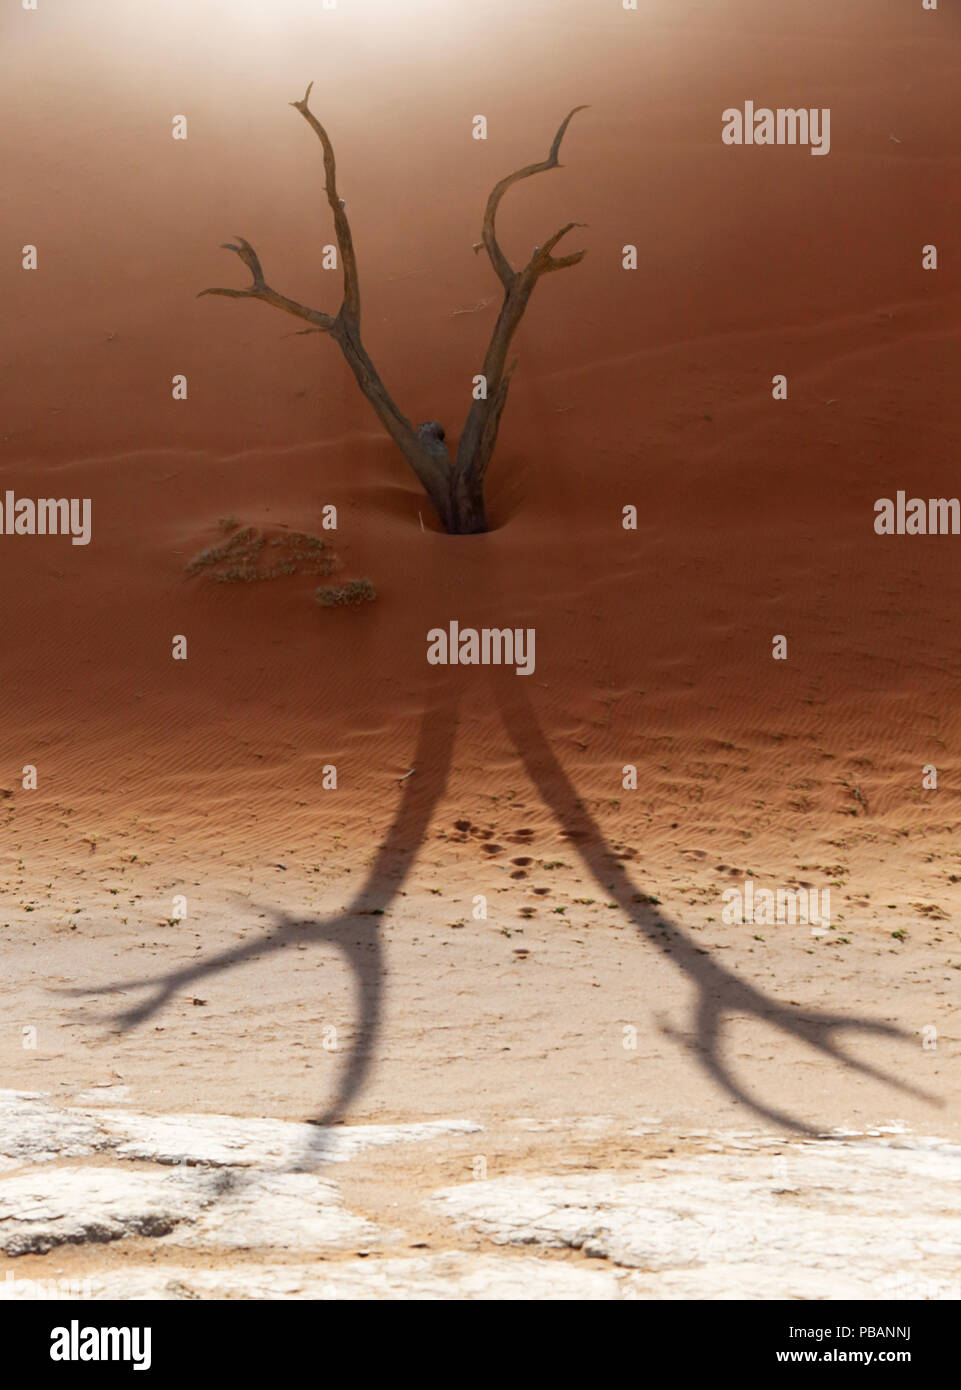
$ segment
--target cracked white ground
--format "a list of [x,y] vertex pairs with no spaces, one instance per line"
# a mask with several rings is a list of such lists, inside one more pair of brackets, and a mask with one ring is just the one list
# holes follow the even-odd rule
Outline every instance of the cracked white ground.
[[[41,1093],[0,1092],[0,1246],[6,1259],[0,1297],[31,1298],[71,1289],[91,1298],[867,1298],[959,1298],[961,1147],[946,1140],[918,1138],[896,1123],[871,1132],[792,1140],[754,1130],[668,1134],[650,1117],[626,1133],[612,1120],[503,1121],[494,1135],[466,1117],[415,1124],[314,1126],[285,1121],[196,1114],[145,1115],[131,1110],[57,1105]],[[577,1154],[577,1172],[557,1161],[559,1144]],[[463,1181],[439,1181],[457,1170]]]

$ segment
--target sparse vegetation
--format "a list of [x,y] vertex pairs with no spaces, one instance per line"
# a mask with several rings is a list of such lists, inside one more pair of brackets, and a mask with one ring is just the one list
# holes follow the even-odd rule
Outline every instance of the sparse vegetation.
[[316,601],[323,606],[353,606],[375,600],[377,596],[375,588],[368,578],[352,580],[338,586],[331,585],[318,587],[315,595]]
[[[223,531],[232,531],[228,540],[201,552],[188,563],[185,572],[189,578],[203,574],[217,583],[245,583],[270,580],[299,573],[329,575],[336,568],[336,558],[326,541],[312,534],[295,531],[272,537],[250,525],[234,529],[234,518],[227,518],[218,523]],[[276,553],[268,558],[267,549]]]

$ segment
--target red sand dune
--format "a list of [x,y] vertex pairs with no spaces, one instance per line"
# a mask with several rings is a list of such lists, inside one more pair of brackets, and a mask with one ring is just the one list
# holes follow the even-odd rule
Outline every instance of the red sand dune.
[[[958,18],[886,0],[805,3],[653,4],[632,15],[613,5],[486,3],[430,10],[424,25],[285,11],[285,30],[159,6],[140,12],[111,0],[93,21],[65,4],[11,19],[5,97],[7,215],[0,486],[21,495],[91,497],[94,543],[0,537],[4,786],[11,789],[3,871],[88,861],[91,843],[159,846],[169,866],[271,860],[292,847],[307,860],[372,852],[398,804],[422,714],[455,690],[462,698],[452,772],[433,830],[462,815],[553,841],[558,826],[518,763],[495,694],[512,707],[525,699],[587,806],[614,842],[634,847],[647,874],[678,877],[682,850],[780,877],[849,859],[852,895],[931,901],[957,916],[958,712],[960,539],[874,536],[877,496],[956,496],[961,432],[961,140]],[[316,141],[289,105],[314,78],[313,106],[331,131],[359,258],[368,348],[404,412],[457,432],[497,309],[497,278],[472,248],[492,182],[545,152],[562,115],[585,101],[564,142],[563,169],[513,188],[501,209],[504,245],[516,260],[565,220],[584,221],[585,263],[539,284],[517,340],[519,361],[489,487],[494,530],[469,539],[441,535],[413,477],[359,394],[334,344],[260,304],[194,296],[207,285],[244,285],[247,272],[219,244],[240,233],[253,242],[275,287],[333,312],[339,277],[320,268],[320,248],[333,239]],[[318,608],[312,575],[242,586],[184,578],[189,559],[218,538],[218,519],[316,532],[325,503],[340,510],[334,541],[344,577],[370,577],[379,597],[358,611]],[[831,107],[833,148],[825,159],[796,148],[730,149],[720,142],[720,110],[745,101]],[[536,627],[535,675],[430,668],[425,633],[455,617],[464,625]],[[17,248],[37,244],[40,270],[22,272]],[[938,765],[938,793],[921,791],[921,766]],[[788,375],[789,400],[771,401],[773,373]],[[920,269],[923,244],[939,246],[937,273]],[[38,791],[19,789],[23,764],[38,765]],[[621,791],[621,767],[637,764],[639,791]],[[337,794],[321,791],[321,767],[339,767]],[[170,139],[173,114],[188,115],[188,141]],[[770,658],[775,633],[789,636],[789,661]],[[469,138],[476,112],[491,123],[486,143]],[[638,271],[621,269],[623,244],[638,245]],[[173,374],[187,374],[188,401],[171,399]],[[173,635],[188,636],[188,661],[171,660]],[[626,503],[639,509],[637,532],[620,527]]]

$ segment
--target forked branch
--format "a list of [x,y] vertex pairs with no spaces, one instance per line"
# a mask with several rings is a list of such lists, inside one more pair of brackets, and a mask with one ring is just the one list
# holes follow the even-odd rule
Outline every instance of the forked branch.
[[572,229],[586,226],[588,224],[573,222],[567,224],[551,237],[543,246],[535,248],[531,261],[531,267],[538,275],[561,269],[579,263],[587,253],[584,249],[556,259],[550,253],[563,237],[567,235]]
[[198,298],[207,295],[217,295],[235,298],[258,299],[313,324],[315,331],[330,332],[335,326],[335,319],[329,315],[301,304],[279,293],[266,284],[259,259],[255,251],[243,237],[237,236],[238,244],[226,243],[221,247],[235,252],[250,270],[253,283],[246,289],[224,288],[209,288],[199,293]]
[[335,231],[343,274],[344,290],[341,308],[336,318],[321,311],[312,309],[277,293],[266,284],[259,259],[255,251],[243,237],[237,237],[239,245],[225,244],[224,249],[232,249],[244,262],[252,274],[252,285],[246,290],[215,288],[205,290],[200,294],[214,294],[237,298],[257,298],[306,320],[320,331],[332,331],[338,319],[347,322],[355,331],[359,328],[360,314],[359,282],[355,252],[344,202],[339,196],[336,181],[336,164],[333,146],[325,129],[309,109],[309,98],[313,85],[311,81],[302,100],[290,103],[301,114],[317,135],[322,145],[325,174],[325,190],[333,215]]
[[496,216],[502,198],[511,185],[536,174],[559,166],[559,151],[569,123],[577,112],[587,108],[581,105],[569,112],[557,131],[546,159],[518,170],[498,182],[489,196],[485,212],[482,240],[474,249],[486,248],[493,267],[504,285],[505,295],[484,360],[483,373],[486,385],[486,397],[472,401],[459,444],[455,466],[456,487],[474,509],[482,510],[484,479],[496,442],[500,419],[504,409],[514,364],[507,365],[509,347],[538,280],[542,275],[578,264],[587,253],[583,249],[558,258],[552,255],[553,250],[570,231],[586,224],[569,222],[536,248],[522,270],[514,270],[502,249],[496,236]]
[[[581,105],[572,109],[562,122],[554,138],[547,158],[519,169],[499,181],[490,194],[486,205],[481,243],[476,244],[475,250],[485,247],[495,270],[506,290],[510,290],[520,272],[514,270],[500,246],[496,234],[496,215],[503,196],[511,186],[524,179],[560,166],[558,157],[563,138],[574,114],[588,107]],[[578,224],[571,223],[552,239],[551,247],[568,231]],[[561,268],[559,264],[543,266],[543,270]],[[575,253],[580,260],[585,252]],[[533,268],[534,257],[527,268]]]
[[343,299],[336,317],[304,305],[274,290],[266,282],[258,255],[244,237],[225,246],[239,256],[252,275],[248,289],[210,288],[200,293],[237,298],[258,299],[308,322],[312,327],[302,332],[328,332],[337,342],[360,387],[386,429],[406,457],[446,526],[454,527],[449,507],[449,456],[435,443],[427,450],[417,432],[392,399],[364,347],[360,336],[360,294],[356,257],[345,206],[337,191],[335,154],[327,131],[308,108],[312,82],[301,100],[290,104],[297,109],[318,136],[323,150],[326,195],[332,211],[343,276]]

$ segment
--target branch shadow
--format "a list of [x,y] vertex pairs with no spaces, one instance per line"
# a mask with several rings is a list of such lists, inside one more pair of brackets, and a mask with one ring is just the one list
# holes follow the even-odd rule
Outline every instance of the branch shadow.
[[688,977],[697,990],[693,1033],[684,1035],[661,1022],[661,1031],[686,1047],[711,1078],[734,1099],[761,1118],[811,1138],[823,1133],[784,1109],[751,1095],[733,1074],[722,1055],[725,1018],[753,1016],[853,1070],[933,1104],[944,1104],[940,1099],[846,1052],[837,1038],[844,1031],[906,1040],[910,1035],[897,1026],[867,1018],[784,1005],[723,967],[671,919],[638,901],[640,895],[596,821],[583,806],[572,783],[551,748],[524,688],[496,678],[493,669],[491,683],[504,725],[534,785],[600,888],[615,900],[641,936],[662,953]]
[[449,693],[434,707],[423,711],[413,763],[416,772],[404,782],[399,807],[364,881],[342,913],[325,918],[299,917],[273,908],[274,928],[239,946],[163,974],[91,988],[77,988],[59,991],[63,995],[87,997],[147,990],[144,1001],[107,1018],[127,1033],[158,1014],[179,991],[204,979],[238,967],[290,945],[334,945],[342,953],[353,977],[357,1001],[357,1027],[337,1089],[326,1109],[306,1122],[318,1127],[317,1137],[294,1167],[301,1172],[323,1158],[330,1148],[329,1129],[341,1121],[366,1082],[372,1065],[381,1028],[385,982],[384,956],[380,920],[410,873],[446,785],[453,754],[459,698]]
[[[684,1046],[722,1090],[763,1120],[813,1138],[822,1132],[784,1109],[751,1094],[735,1076],[722,1056],[725,1022],[737,1015],[755,1017],[850,1069],[938,1105],[941,1101],[922,1090],[846,1052],[838,1038],[843,1031],[905,1040],[909,1035],[898,1026],[867,1018],[784,1005],[719,964],[678,925],[644,901],[596,821],[583,806],[570,779],[553,752],[524,688],[489,673],[503,724],[536,789],[600,888],[615,900],[641,936],[687,975],[698,992],[691,1034],[683,1034],[662,1023],[661,1030]],[[317,1136],[294,1166],[300,1172],[323,1160],[331,1148],[330,1128],[343,1119],[369,1076],[381,1028],[385,982],[384,954],[379,919],[409,875],[446,786],[453,755],[460,698],[450,691],[420,718],[413,776],[404,783],[399,808],[361,887],[341,914],[319,919],[272,910],[274,928],[237,947],[161,975],[91,988],[60,991],[71,996],[117,995],[132,990],[148,991],[145,1000],[111,1018],[126,1033],[155,1016],[182,988],[293,944],[335,945],[344,956],[355,982],[359,1023],[335,1095],[325,1109],[307,1122],[317,1127]]]

